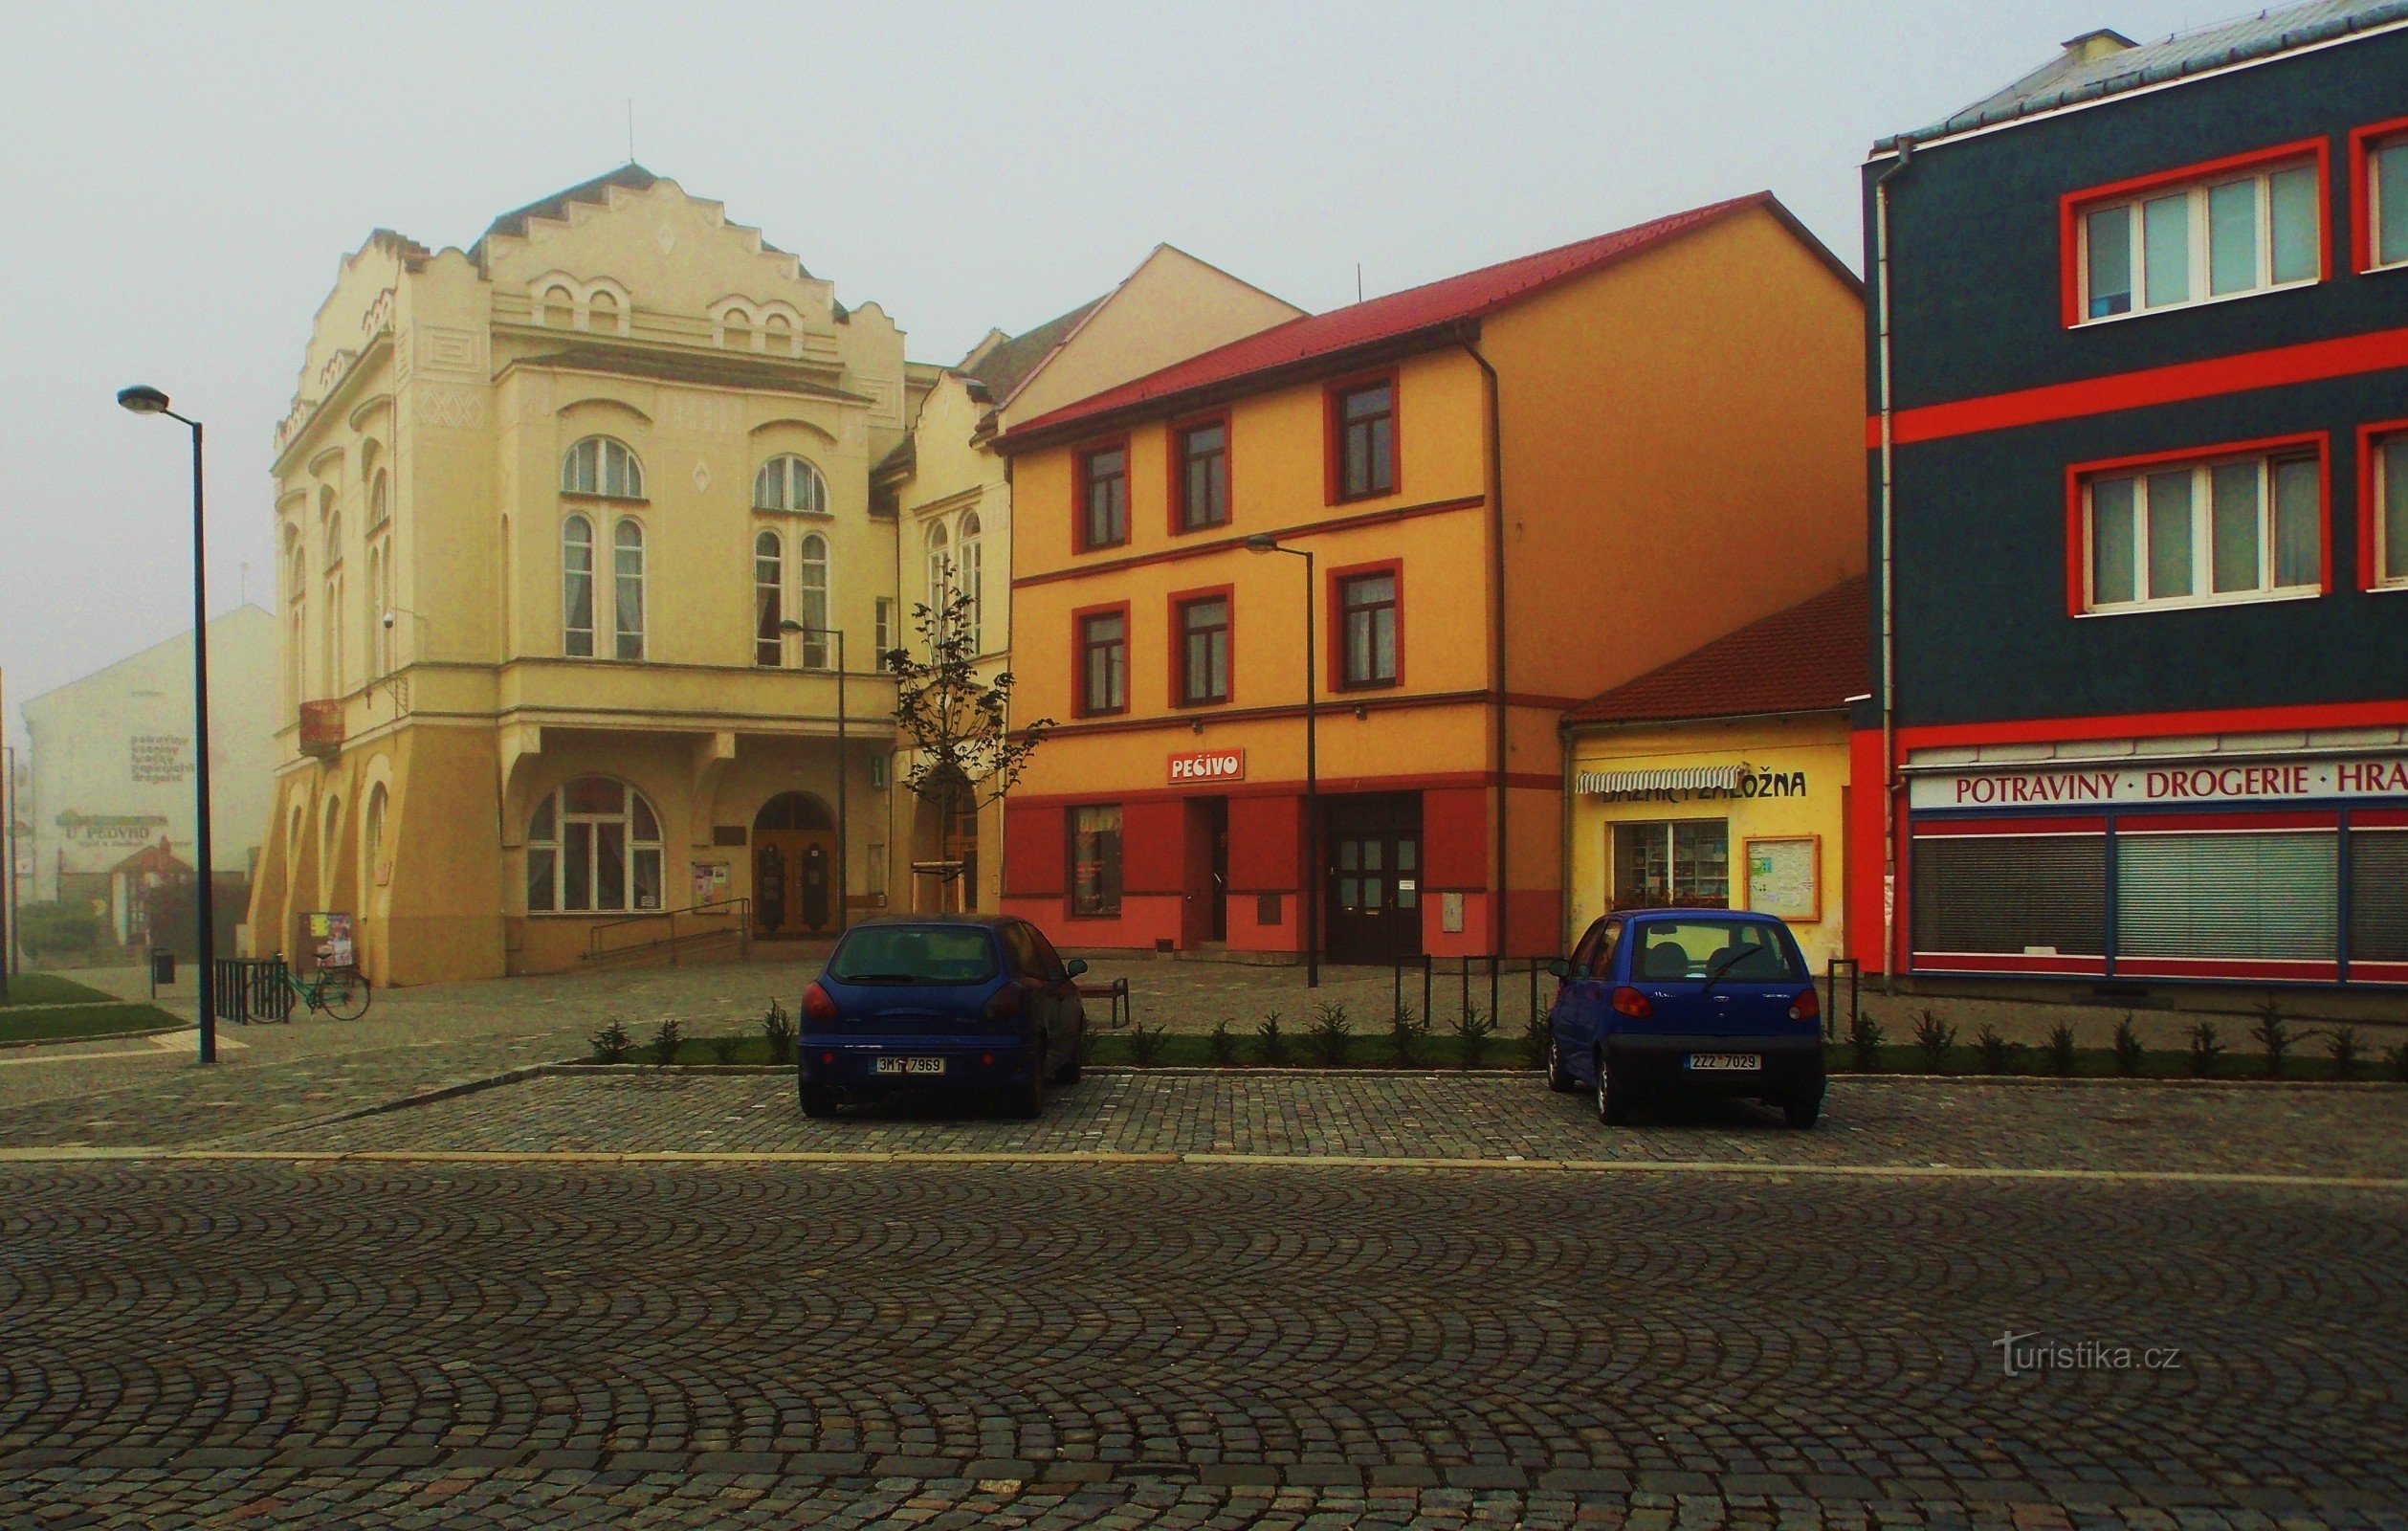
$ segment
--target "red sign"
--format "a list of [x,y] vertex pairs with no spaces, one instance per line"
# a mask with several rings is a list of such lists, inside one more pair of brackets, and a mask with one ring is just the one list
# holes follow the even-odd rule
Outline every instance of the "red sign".
[[1242,780],[1245,776],[1245,753],[1242,747],[1195,751],[1170,755],[1168,759],[1168,780],[1176,785],[1180,783]]

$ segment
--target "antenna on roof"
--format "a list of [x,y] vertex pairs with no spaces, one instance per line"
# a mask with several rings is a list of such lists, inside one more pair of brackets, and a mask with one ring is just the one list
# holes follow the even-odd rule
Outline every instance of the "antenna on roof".
[[635,149],[635,132],[631,95],[627,100],[628,154],[628,164],[632,165],[637,163]]
[[1363,279],[1361,263],[1358,261],[1356,274],[1357,277],[1358,297],[1358,304],[1363,300]]

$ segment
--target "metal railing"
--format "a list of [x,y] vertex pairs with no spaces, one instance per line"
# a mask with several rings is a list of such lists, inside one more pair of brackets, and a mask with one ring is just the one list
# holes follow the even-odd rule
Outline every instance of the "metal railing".
[[280,955],[270,959],[217,958],[213,964],[212,1007],[217,1019],[241,1024],[282,1020],[291,1012],[293,993],[287,963]]
[[[583,960],[589,962],[664,951],[671,965],[674,965],[681,943],[689,945],[734,937],[740,952],[749,949],[751,900],[748,897],[708,901],[679,909],[649,911],[588,926],[588,949]],[[660,926],[662,934],[624,944],[605,945],[605,935],[639,926]],[[680,919],[687,922],[684,931],[679,930]]]
[[1845,1012],[1853,1028],[1858,1009],[1861,970],[1858,959],[1833,955],[1826,962],[1826,993],[1823,1007],[1826,1039],[1836,1040],[1841,1034],[1837,1022],[1841,1013],[1837,999],[1840,972],[1844,967],[1847,976],[1849,1002]]
[[1549,959],[1484,955],[1440,958],[1425,954],[1412,957],[1400,956],[1392,962],[1393,1008],[1400,1012],[1405,1008],[1406,975],[1418,971],[1422,990],[1421,1015],[1425,1023],[1436,1027],[1439,1017],[1434,1006],[1446,999],[1446,987],[1453,987],[1458,1021],[1472,1012],[1478,986],[1485,984],[1488,1000],[1486,1015],[1502,1030],[1506,1021],[1501,1009],[1510,997],[1509,987],[1521,989],[1526,1002],[1519,1019],[1527,1026],[1535,1024],[1547,1013],[1541,999],[1542,981],[1554,982],[1544,971]]

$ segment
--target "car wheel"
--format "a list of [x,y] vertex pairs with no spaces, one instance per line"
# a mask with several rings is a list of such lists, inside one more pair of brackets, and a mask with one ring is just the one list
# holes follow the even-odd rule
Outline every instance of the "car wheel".
[[1795,1130],[1812,1129],[1818,1121],[1823,1098],[1822,1093],[1818,1092],[1812,1095],[1789,1097],[1780,1102],[1788,1127]]
[[1012,1087],[1009,1097],[1012,1114],[1020,1120],[1034,1121],[1043,1115],[1047,1098],[1048,1075],[1045,1062],[1049,1049],[1048,1041],[1041,1037],[1036,1046],[1036,1058],[1026,1083]]
[[800,1086],[800,1101],[803,1114],[808,1118],[828,1118],[835,1115],[838,1104],[838,1094],[832,1086],[806,1084]]
[[1601,1049],[1595,1056],[1595,1108],[1599,1121],[1608,1125],[1621,1125],[1628,1121],[1630,1102],[1628,1086],[1609,1068],[1605,1053]]
[[1546,1075],[1548,1088],[1554,1093],[1572,1094],[1578,1089],[1578,1082],[1568,1070],[1560,1045],[1551,1038],[1549,1042]]
[[1074,1085],[1080,1080],[1083,1064],[1082,1054],[1086,1039],[1083,1032],[1079,1035],[1077,1046],[1073,1048],[1069,1058],[1053,1075],[1053,1084],[1064,1088]]

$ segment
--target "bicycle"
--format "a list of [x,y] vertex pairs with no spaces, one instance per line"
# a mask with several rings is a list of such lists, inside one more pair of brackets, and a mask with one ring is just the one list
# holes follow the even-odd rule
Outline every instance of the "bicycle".
[[360,1019],[368,1010],[372,993],[366,978],[354,966],[323,966],[302,978],[297,978],[289,968],[278,965],[273,978],[283,998],[282,1010],[272,1018],[280,1023],[290,1021],[295,998],[312,1012],[323,1012],[332,1019],[347,1021]]

